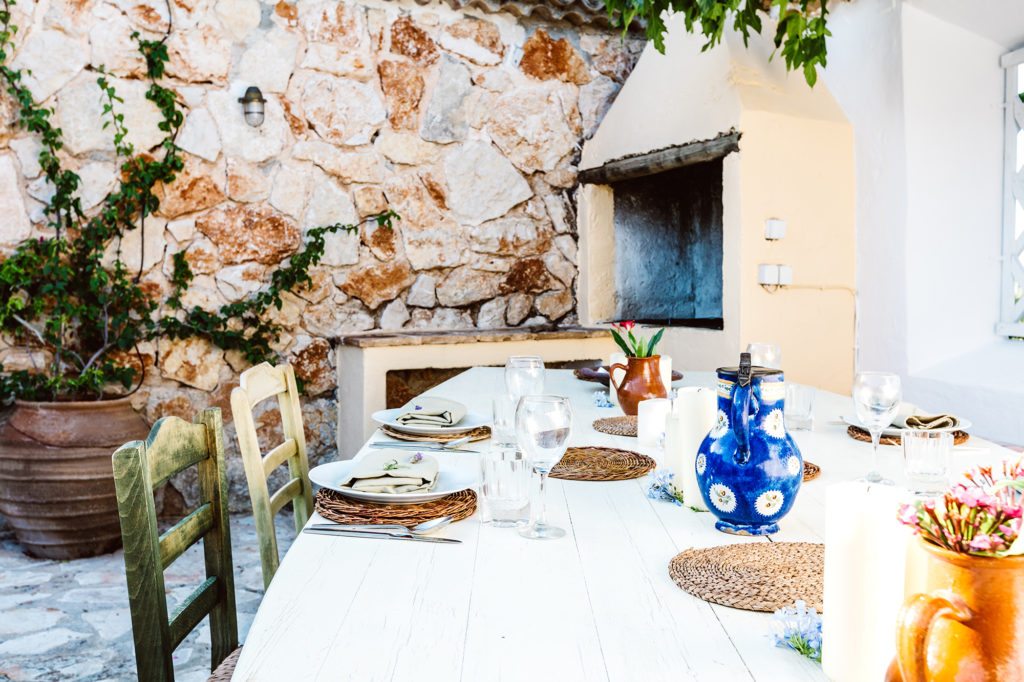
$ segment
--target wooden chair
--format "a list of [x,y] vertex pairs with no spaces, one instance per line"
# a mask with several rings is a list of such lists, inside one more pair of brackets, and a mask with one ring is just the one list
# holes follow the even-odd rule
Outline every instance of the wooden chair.
[[[210,621],[213,678],[228,679],[237,659],[238,639],[227,499],[227,484],[222,437],[222,423],[220,409],[206,409],[191,424],[175,416],[157,420],[146,440],[129,442],[114,452],[112,459],[124,551],[138,678],[150,682],[173,682],[172,652],[208,614]],[[193,465],[198,465],[201,505],[161,535],[158,530],[153,491],[172,476]],[[165,593],[164,570],[201,538],[205,554],[206,578],[169,618]]]
[[[231,406],[240,450],[247,479],[260,549],[262,571],[265,587],[269,586],[280,562],[273,516],[291,500],[293,504],[294,522],[297,533],[301,531],[313,510],[307,453],[299,397],[293,369],[288,363],[274,367],[267,363],[262,363],[241,373],[239,387],[234,389],[231,396]],[[263,456],[259,446],[253,412],[255,405],[274,396],[278,399],[284,441]],[[270,496],[266,480],[276,468],[287,461],[291,479]]]

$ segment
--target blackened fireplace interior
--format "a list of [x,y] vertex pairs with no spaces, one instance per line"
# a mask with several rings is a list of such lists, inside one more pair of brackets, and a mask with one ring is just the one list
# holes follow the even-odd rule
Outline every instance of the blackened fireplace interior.
[[630,319],[656,325],[722,329],[723,208],[722,204],[723,160],[719,158],[654,174],[613,183],[616,256],[615,271],[617,298],[616,320]]

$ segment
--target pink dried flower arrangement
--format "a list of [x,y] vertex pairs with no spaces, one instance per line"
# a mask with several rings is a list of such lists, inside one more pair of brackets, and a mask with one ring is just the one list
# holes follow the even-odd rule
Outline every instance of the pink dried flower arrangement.
[[1004,461],[1001,473],[994,474],[992,467],[978,467],[965,474],[964,479],[955,484],[940,497],[917,501],[902,506],[899,512],[900,522],[914,529],[915,533],[927,541],[953,552],[982,556],[1003,556],[1024,554],[1024,534],[1020,533],[1024,512],[1024,458],[1013,464]]

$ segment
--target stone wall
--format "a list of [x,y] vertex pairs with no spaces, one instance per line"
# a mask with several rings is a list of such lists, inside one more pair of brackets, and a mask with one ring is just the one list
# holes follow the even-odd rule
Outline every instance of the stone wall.
[[[576,241],[572,200],[579,146],[592,132],[635,62],[641,44],[595,29],[411,2],[173,0],[169,74],[188,114],[177,141],[186,154],[186,168],[174,184],[161,189],[160,215],[124,238],[122,255],[156,297],[166,294],[172,254],[183,250],[197,276],[185,303],[211,309],[253,293],[300,244],[304,230],[323,224],[354,221],[390,206],[403,216],[395,231],[367,227],[358,235],[332,235],[311,287],[289,296],[276,317],[287,329],[276,348],[308,384],[303,416],[314,460],[333,452],[335,412],[331,338],[369,330],[487,328],[575,320]],[[53,107],[66,141],[66,161],[82,175],[82,205],[93,210],[115,183],[112,132],[104,129],[96,69],[104,65],[122,99],[126,125],[137,150],[149,150],[161,140],[156,109],[144,98],[143,65],[130,34],[158,38],[170,18],[164,0],[45,0],[17,5],[16,65],[32,70],[26,79],[38,99]],[[206,405],[222,406],[230,426],[228,399],[245,362],[198,339],[144,348],[148,375],[135,400],[150,421],[173,413],[187,418]],[[13,126],[13,106],[4,96],[0,137],[0,254],[39,231],[43,202],[50,193],[36,161],[37,143]],[[249,84],[259,86],[267,99],[265,121],[258,129],[245,124],[237,99]],[[232,496],[247,500],[241,462],[231,457]],[[18,350],[0,347],[0,362],[16,365]],[[276,415],[261,416],[261,430],[271,437]],[[229,425],[226,441],[233,450],[234,434]]]

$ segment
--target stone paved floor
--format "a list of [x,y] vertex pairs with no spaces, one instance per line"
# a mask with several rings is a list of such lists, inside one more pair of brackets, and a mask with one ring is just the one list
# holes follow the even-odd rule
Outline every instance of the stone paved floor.
[[[25,555],[12,537],[0,538],[0,680],[67,681],[135,680],[136,674],[122,552],[77,561],[52,561],[33,559]],[[243,641],[262,597],[263,588],[255,529],[251,516],[232,517],[231,530],[240,641]],[[204,682],[210,674],[209,625],[205,622],[183,641],[174,654],[177,682]],[[201,545],[193,546],[165,572],[169,611],[205,578]],[[290,516],[278,516],[278,539],[283,555],[295,535]]]

